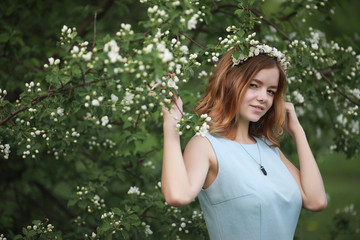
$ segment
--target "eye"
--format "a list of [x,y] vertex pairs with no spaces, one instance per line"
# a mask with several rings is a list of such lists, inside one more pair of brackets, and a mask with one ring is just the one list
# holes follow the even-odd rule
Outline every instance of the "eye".
[[276,92],[272,90],[268,90],[267,92],[272,96],[273,96],[277,93]]
[[250,83],[249,86],[251,88],[257,88],[257,85],[253,83]]

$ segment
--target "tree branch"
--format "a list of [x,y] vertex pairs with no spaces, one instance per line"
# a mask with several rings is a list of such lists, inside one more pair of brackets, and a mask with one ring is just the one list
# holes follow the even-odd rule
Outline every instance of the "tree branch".
[[74,218],[76,217],[76,215],[70,211],[68,207],[61,201],[50,191],[43,185],[40,183],[36,181],[33,181],[32,183],[37,186],[38,189],[40,189],[42,193],[46,195],[56,203],[69,217]]
[[94,36],[93,40],[92,49],[94,49],[96,41],[96,26],[97,16],[97,12],[95,12],[94,17]]
[[334,87],[332,82],[326,77],[324,73],[318,70],[318,71],[321,75],[324,80],[339,93],[348,100],[352,103],[358,106],[360,106],[360,103],[352,99],[347,95],[341,91],[338,87]]
[[194,43],[199,47],[204,50],[205,50],[205,47],[204,47],[189,37],[181,31],[178,32],[187,38],[192,42]]
[[[80,84],[76,85],[72,87],[65,88],[65,87],[69,82],[73,81],[71,80],[68,82],[62,87],[61,87],[58,89],[50,91],[47,93],[43,95],[37,97],[31,101],[31,104],[32,106],[37,104],[45,99],[46,99],[57,93],[70,90],[73,91],[70,89],[75,89],[81,87],[88,86],[95,83],[108,80],[111,78],[103,78],[105,79],[100,79],[89,82],[84,82]],[[0,125],[2,125],[8,121],[13,117],[19,113],[25,111],[27,108],[28,110],[28,105],[24,105],[19,109],[12,113],[10,113],[10,115],[3,120],[0,121]]]
[[17,63],[28,69],[29,69],[35,72],[43,72],[44,70],[39,68],[30,66],[22,62],[15,57],[13,56],[6,56],[9,58],[13,60]]
[[285,16],[278,18],[278,20],[283,21],[287,21],[291,19],[292,17],[296,16],[297,12],[293,12]]
[[289,41],[292,42],[291,38],[283,31],[274,23],[269,20],[265,18],[255,9],[251,8],[250,11],[256,15],[258,17],[262,17],[262,21],[270,25],[276,29],[281,35]]
[[[267,19],[263,17],[259,11],[253,8],[243,8],[244,11],[248,11],[250,10],[255,16],[263,18],[262,19],[262,21],[273,27],[284,37],[291,42],[292,41],[290,37],[283,31],[274,23]],[[230,14],[231,13],[224,11],[220,9],[228,7],[234,8],[238,8],[239,7],[235,4],[222,4],[217,6],[219,7],[213,11],[217,12],[215,11],[222,12],[228,14]]]
[[[98,6],[97,8],[102,10],[102,11],[99,15],[98,13],[97,20],[98,20],[105,15],[105,14],[110,8],[114,1],[115,0],[103,0]],[[87,18],[82,25],[78,28],[77,32],[79,36],[83,37],[86,33],[87,32],[86,28],[92,23],[93,19],[94,19],[92,13],[91,15],[87,17]]]

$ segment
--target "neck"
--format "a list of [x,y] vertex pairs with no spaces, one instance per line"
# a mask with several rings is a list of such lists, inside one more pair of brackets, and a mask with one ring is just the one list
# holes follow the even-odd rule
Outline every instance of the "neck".
[[249,134],[249,126],[250,122],[249,121],[243,122],[240,121],[237,126],[237,127],[233,130],[237,132],[236,133],[234,141],[245,144],[249,144],[256,143],[256,142]]

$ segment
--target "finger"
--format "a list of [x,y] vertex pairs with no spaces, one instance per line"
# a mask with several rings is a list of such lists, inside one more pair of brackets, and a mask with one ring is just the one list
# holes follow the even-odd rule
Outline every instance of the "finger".
[[175,101],[173,100],[177,101],[178,99],[178,98],[174,92],[170,89],[169,90],[172,94],[172,100]]
[[161,86],[162,86],[162,83],[160,82],[158,83],[156,83],[151,89],[152,92],[156,87]]
[[154,97],[156,96],[156,92],[155,92],[152,90],[150,90],[151,95]]
[[152,96],[155,97],[157,95],[155,91],[154,90],[156,87],[161,86],[162,86],[162,83],[156,83],[150,90]]
[[179,106],[182,110],[183,104],[181,97],[179,96],[177,100],[178,107]]

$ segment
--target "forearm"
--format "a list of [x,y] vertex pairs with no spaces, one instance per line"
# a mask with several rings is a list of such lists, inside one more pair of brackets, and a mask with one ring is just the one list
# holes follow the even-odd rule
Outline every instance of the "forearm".
[[302,127],[300,127],[294,132],[293,137],[295,141],[297,149],[300,166],[300,178],[302,189],[304,193],[304,197],[303,201],[304,203],[304,207],[314,210],[320,210],[326,207],[327,202],[326,193],[324,187],[323,181],[318,167],[309,145],[307,140],[306,135]]
[[174,124],[169,124],[164,121],[164,143],[163,156],[162,175],[161,179],[162,185],[162,191],[167,201],[168,202],[173,205],[181,205],[186,202],[191,200],[186,199],[187,191],[189,191],[190,185],[189,180],[184,161],[181,149],[180,138],[178,133],[175,128]]

